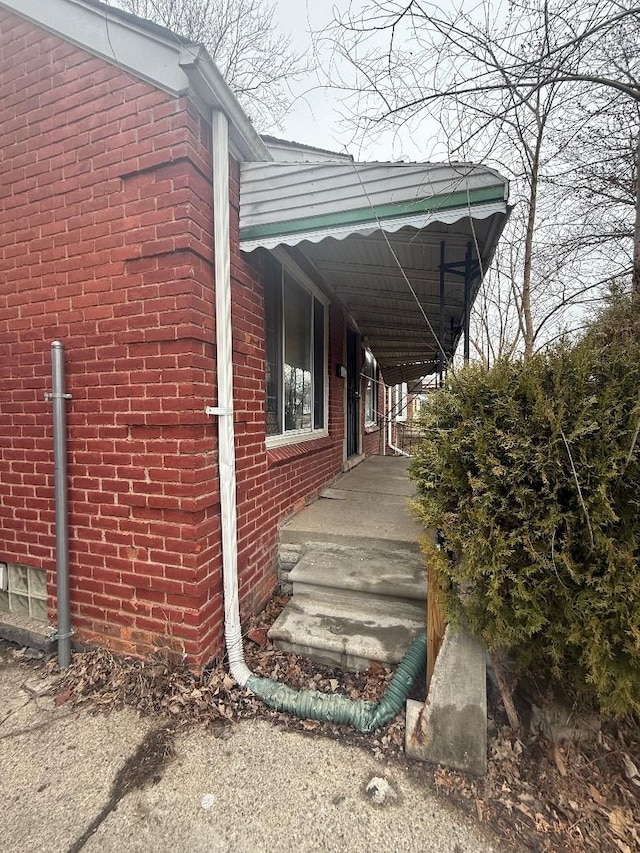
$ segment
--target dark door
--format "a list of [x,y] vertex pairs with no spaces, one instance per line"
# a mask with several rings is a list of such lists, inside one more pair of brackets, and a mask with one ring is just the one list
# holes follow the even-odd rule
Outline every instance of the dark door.
[[360,348],[358,334],[348,328],[347,333],[347,448],[347,458],[358,453],[359,423],[360,375],[359,354]]

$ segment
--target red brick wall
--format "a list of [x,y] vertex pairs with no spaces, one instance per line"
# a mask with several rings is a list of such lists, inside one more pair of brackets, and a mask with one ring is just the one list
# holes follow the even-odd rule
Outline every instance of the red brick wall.
[[72,402],[68,405],[72,619],[80,640],[107,639],[112,649],[143,654],[167,646],[199,663],[221,647],[220,559],[215,430],[202,411],[214,384],[211,225],[208,131],[186,101],[173,98],[6,12],[0,12],[0,383],[3,404],[0,425],[0,558],[46,568],[51,601],[54,597],[54,525],[51,408],[42,398],[50,383],[50,341],[63,340]]
[[[210,131],[186,99],[176,99],[5,12],[0,12],[0,383],[2,399],[0,426],[0,559],[46,568],[51,618],[55,620],[55,560],[51,408],[42,397],[50,385],[50,341],[61,339],[66,349],[68,404],[71,590],[72,621],[80,641],[105,643],[116,651],[145,655],[167,649],[197,666],[221,652],[223,627],[216,423],[204,415],[204,405],[215,402]],[[265,446],[264,390],[264,321],[259,258],[242,256],[238,249],[238,170],[231,163],[232,295],[241,609],[244,616],[260,605],[276,585],[275,553],[278,524],[341,470],[344,441],[344,381],[335,376],[335,364],[344,360],[345,315],[340,305],[330,307],[330,370],[329,438],[267,452]]]

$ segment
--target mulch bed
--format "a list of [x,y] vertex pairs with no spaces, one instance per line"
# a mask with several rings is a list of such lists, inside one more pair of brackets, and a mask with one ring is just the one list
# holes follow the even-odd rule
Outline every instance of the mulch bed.
[[[56,678],[56,704],[84,705],[96,712],[130,707],[145,715],[154,714],[174,721],[176,725],[205,724],[215,735],[226,736],[239,719],[262,718],[287,729],[328,736],[365,748],[380,758],[402,763],[419,783],[432,788],[499,835],[511,847],[547,853],[589,851],[600,853],[630,853],[640,850],[640,730],[637,719],[602,723],[600,730],[581,742],[552,743],[540,734],[515,734],[507,725],[502,707],[495,703],[490,707],[488,774],[481,781],[448,769],[407,761],[404,752],[404,712],[382,730],[367,736],[342,726],[293,718],[271,710],[245,690],[241,690],[221,665],[199,679],[186,669],[162,661],[121,660],[102,649],[74,655],[71,666]],[[339,693],[354,699],[380,700],[391,678],[392,670],[379,664],[361,673],[350,673],[312,663],[305,658],[272,649],[265,634],[288,599],[278,595],[249,625],[245,639],[246,664],[258,675],[277,679],[293,687]],[[424,699],[421,677],[412,698]],[[50,674],[58,673],[55,661],[46,664]]]

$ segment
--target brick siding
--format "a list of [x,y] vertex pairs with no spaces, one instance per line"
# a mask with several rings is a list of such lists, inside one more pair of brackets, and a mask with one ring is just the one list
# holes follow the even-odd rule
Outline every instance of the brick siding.
[[3,558],[46,568],[52,619],[55,615],[55,561],[51,408],[42,397],[50,384],[50,341],[60,338],[66,347],[67,385],[74,398],[68,407],[71,590],[72,618],[79,640],[107,642],[113,650],[141,654],[165,648],[198,663],[221,646],[220,554],[215,431],[202,411],[214,384],[210,172],[207,129],[186,100],[176,99],[6,12],[0,12],[0,97],[3,107],[0,154],[0,384],[2,388],[0,550]]
[[[212,242],[210,129],[187,99],[173,97],[5,11],[0,11],[0,99],[3,109],[0,152],[0,466],[0,558],[46,569],[51,619],[55,622],[55,546],[51,409],[43,394],[50,386],[50,342],[59,338],[67,350],[68,442],[72,621],[81,642],[105,644],[117,652],[146,656],[160,650],[198,666],[222,652],[221,548],[217,462],[217,424],[204,415],[204,405],[215,402],[214,296]],[[345,320],[341,305],[331,304],[329,438],[276,453],[265,450],[264,385],[264,322],[259,260],[243,258],[238,249],[238,166],[231,162],[232,296],[238,499],[238,548],[241,610],[244,617],[263,603],[275,586],[275,549],[278,524],[341,470],[344,432],[343,381],[335,375],[335,363],[343,361]]]

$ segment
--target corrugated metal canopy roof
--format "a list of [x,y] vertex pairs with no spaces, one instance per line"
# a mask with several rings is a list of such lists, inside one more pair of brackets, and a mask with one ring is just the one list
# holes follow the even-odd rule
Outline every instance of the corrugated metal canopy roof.
[[444,243],[444,333],[440,342],[448,358],[452,357],[461,334],[464,317],[464,259],[470,246],[475,263],[471,279],[472,302],[507,218],[507,182],[492,170],[467,164],[352,164],[323,162],[318,164],[260,163],[244,164],[241,175],[240,247],[247,252],[259,247],[296,246],[316,270],[319,277],[344,303],[378,362],[387,384],[415,380],[436,371],[440,347],[434,336],[440,329],[440,261]]

